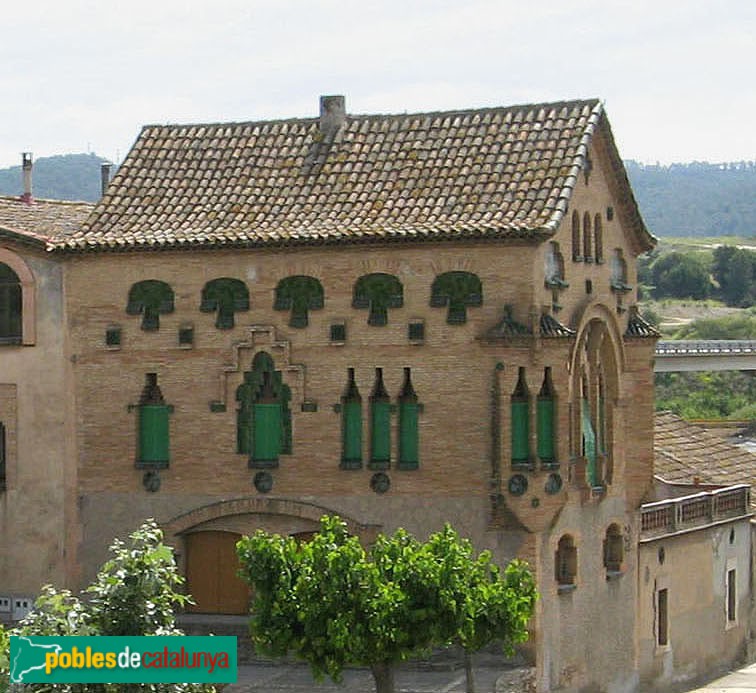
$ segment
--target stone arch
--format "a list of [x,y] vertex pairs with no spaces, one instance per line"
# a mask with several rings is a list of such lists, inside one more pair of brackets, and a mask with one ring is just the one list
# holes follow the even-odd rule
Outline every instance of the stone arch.
[[34,275],[24,260],[18,255],[9,249],[0,247],[0,262],[11,268],[17,276],[21,285],[22,299],[22,345],[33,345],[36,340],[36,300]]
[[233,517],[246,517],[252,526],[253,516],[274,516],[302,521],[300,524],[316,527],[321,517],[326,514],[338,514],[347,524],[348,531],[368,543],[373,540],[380,530],[379,526],[362,523],[333,509],[311,503],[282,498],[247,497],[221,501],[200,507],[177,516],[162,524],[166,539],[170,543],[180,543],[182,535],[207,528],[222,526],[218,521]]
[[585,479],[579,474],[579,482],[592,487],[602,487],[613,482],[614,466],[614,444],[615,410],[621,398],[622,379],[621,375],[625,366],[623,342],[617,317],[606,305],[594,303],[586,307],[579,321],[577,335],[570,361],[570,398],[572,413],[570,420],[572,448],[569,454],[580,462],[579,468],[585,472]]

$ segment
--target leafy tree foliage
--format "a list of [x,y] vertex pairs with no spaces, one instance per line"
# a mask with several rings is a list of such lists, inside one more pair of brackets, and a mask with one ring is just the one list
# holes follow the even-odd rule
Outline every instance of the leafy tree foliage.
[[721,371],[719,372],[659,373],[655,374],[656,396],[655,402],[657,411],[669,410],[686,419],[720,419],[747,420],[756,417],[756,379],[751,372]]
[[655,261],[652,267],[652,274],[655,297],[662,297],[704,299],[710,295],[712,286],[708,269],[700,258],[696,254],[690,253],[672,252],[664,255]]
[[[139,635],[184,635],[175,625],[174,610],[190,601],[188,596],[177,592],[185,580],[178,572],[171,549],[162,542],[162,533],[153,520],[149,520],[130,536],[128,544],[116,539],[110,547],[112,558],[105,563],[94,581],[84,592],[88,600],[82,600],[67,590],[57,590],[49,585],[45,586],[32,611],[11,634],[37,636],[62,635],[102,635],[106,636]],[[24,689],[41,693],[57,691],[69,693],[213,693],[215,687],[201,684],[31,684]],[[0,693],[8,682],[7,658],[8,645],[0,631]]]
[[756,307],[738,314],[714,318],[700,318],[680,328],[674,335],[674,339],[700,339],[705,340],[730,339],[751,340],[756,336]]
[[723,300],[730,306],[748,307],[753,304],[756,297],[756,252],[727,245],[714,249],[713,256],[712,274],[719,285],[719,290]]
[[320,530],[308,544],[260,531],[237,544],[242,574],[255,591],[251,617],[251,635],[260,652],[279,657],[291,652],[308,662],[317,679],[327,675],[338,682],[345,666],[352,664],[371,667],[378,693],[393,692],[393,665],[435,647],[455,642],[472,651],[494,640],[501,640],[507,649],[527,638],[527,623],[533,611],[536,595],[534,578],[525,565],[515,561],[502,574],[486,551],[476,558],[470,542],[462,539],[448,526],[422,543],[400,528],[392,537],[380,536],[368,552],[355,537],[348,534],[345,523],[337,517],[323,517]]
[[625,166],[643,217],[652,233],[661,236],[719,236],[724,235],[753,236],[755,231],[754,222],[756,215],[756,162],[737,162],[722,164],[699,162],[668,165],[645,165],[626,160]]

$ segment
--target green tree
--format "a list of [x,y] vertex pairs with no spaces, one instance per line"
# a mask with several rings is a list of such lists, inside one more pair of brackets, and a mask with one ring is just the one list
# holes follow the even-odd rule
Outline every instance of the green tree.
[[535,583],[529,570],[520,562],[512,562],[502,575],[486,552],[475,558],[471,544],[461,538],[448,526],[422,543],[400,528],[392,537],[380,536],[368,552],[355,537],[348,534],[345,523],[337,517],[323,517],[320,530],[308,544],[260,531],[237,544],[242,575],[255,590],[251,616],[251,637],[261,652],[278,657],[293,653],[309,663],[316,679],[327,675],[338,682],[346,665],[363,665],[371,669],[378,693],[394,692],[394,665],[435,647],[457,641],[470,652],[497,638],[507,649],[527,638],[527,623],[533,611],[536,596]]
[[655,297],[690,298],[700,300],[708,297],[712,287],[708,269],[702,259],[693,253],[670,252],[664,255],[654,262],[652,269],[652,274]]
[[727,245],[716,248],[713,253],[712,273],[719,286],[719,290],[723,300],[729,305],[747,307],[753,304],[756,293],[756,252]]

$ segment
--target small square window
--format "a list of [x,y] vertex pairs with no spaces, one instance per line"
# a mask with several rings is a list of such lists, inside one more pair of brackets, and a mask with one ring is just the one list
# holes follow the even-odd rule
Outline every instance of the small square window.
[[346,327],[345,323],[333,323],[330,327],[330,342],[342,343],[346,341]]
[[106,328],[105,342],[107,347],[116,348],[121,346],[121,328],[116,326]]
[[608,221],[612,221],[614,216],[614,210],[612,206],[608,206],[606,210],[606,217]]
[[183,326],[179,328],[178,334],[178,338],[179,346],[184,347],[192,347],[194,340],[194,331],[193,326]]
[[413,321],[408,324],[408,337],[411,342],[417,342],[415,343],[423,342],[425,338],[425,326],[423,321]]

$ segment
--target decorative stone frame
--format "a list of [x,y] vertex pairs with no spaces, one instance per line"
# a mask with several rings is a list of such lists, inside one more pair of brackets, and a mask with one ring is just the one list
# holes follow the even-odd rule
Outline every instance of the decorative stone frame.
[[36,287],[33,273],[24,260],[16,253],[6,248],[0,247],[0,262],[8,266],[15,272],[19,279],[22,295],[22,334],[21,345],[31,346],[36,343]]

